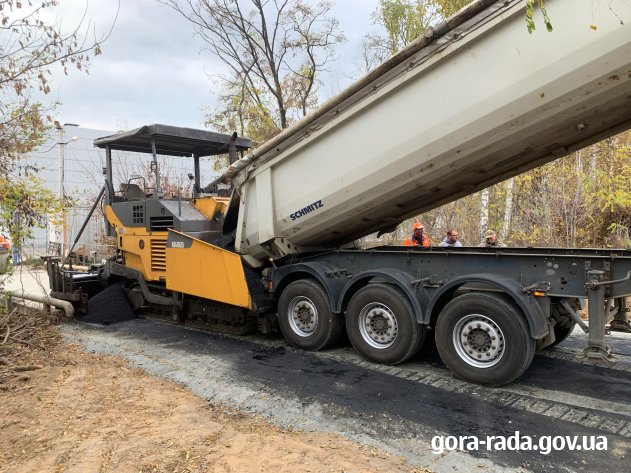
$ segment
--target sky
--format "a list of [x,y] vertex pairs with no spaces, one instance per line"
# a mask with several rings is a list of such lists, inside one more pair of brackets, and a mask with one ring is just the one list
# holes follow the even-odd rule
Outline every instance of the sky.
[[[73,69],[67,77],[58,71],[53,80],[51,98],[60,101],[57,117],[61,123],[76,123],[85,128],[112,131],[135,128],[149,123],[160,123],[197,128],[203,128],[204,107],[213,107],[216,87],[208,76],[224,70],[220,60],[201,50],[202,43],[194,34],[192,25],[175,11],[155,0],[121,0],[120,9],[111,35],[103,45],[101,55],[92,59],[88,75]],[[335,0],[332,13],[338,20],[347,41],[338,48],[337,59],[325,76],[321,91],[322,100],[338,93],[351,83],[350,77],[358,75],[352,71],[359,61],[361,39],[366,32],[377,30],[370,16],[376,8],[377,0]],[[109,29],[116,15],[117,0],[62,0],[59,18],[66,29],[78,24],[88,4],[86,17],[91,21],[98,37]]]

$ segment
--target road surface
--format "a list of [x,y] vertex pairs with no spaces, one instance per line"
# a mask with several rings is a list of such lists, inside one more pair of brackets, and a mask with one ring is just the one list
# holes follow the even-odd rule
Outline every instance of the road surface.
[[[593,366],[578,362],[574,356],[580,352],[584,339],[577,331],[558,347],[537,355],[530,369],[515,382],[502,388],[487,388],[458,380],[443,366],[434,350],[429,349],[412,361],[392,368],[363,361],[348,345],[317,353],[290,349],[281,338],[257,335],[237,337],[211,334],[153,320],[138,319],[103,327],[79,323],[64,325],[63,331],[66,341],[81,343],[89,352],[119,355],[151,374],[182,383],[203,398],[261,415],[280,426],[306,430],[333,431],[402,456],[418,466],[429,466],[436,471],[569,471],[603,471],[621,473],[629,471],[631,447],[631,335],[615,333],[609,341],[620,361],[611,367]],[[494,448],[479,444],[477,449],[446,450],[440,454],[434,453],[447,445],[436,436],[462,437],[489,440]],[[503,439],[518,439],[523,446],[527,436],[537,450],[508,450],[511,442],[499,443]],[[580,449],[571,450],[566,444],[576,438]]]

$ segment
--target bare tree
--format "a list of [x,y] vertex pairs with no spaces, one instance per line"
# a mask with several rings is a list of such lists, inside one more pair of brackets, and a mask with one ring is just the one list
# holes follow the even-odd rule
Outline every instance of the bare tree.
[[500,240],[506,240],[509,234],[511,223],[513,208],[514,179],[510,178],[506,183],[506,194],[504,206],[504,219],[502,227],[500,233]]
[[0,0],[0,139],[1,143],[0,168],[6,171],[10,163],[39,144],[46,124],[42,116],[47,111],[40,105],[31,103],[30,92],[35,89],[47,95],[50,91],[51,67],[56,64],[61,65],[65,74],[68,74],[68,68],[73,67],[79,70],[85,70],[90,60],[90,52],[98,56],[101,52],[101,46],[112,30],[97,37],[92,24],[84,15],[77,25],[67,31],[63,30],[60,22],[45,19],[47,11],[55,9],[60,2],[53,0],[43,1],[34,6],[31,1],[9,0]]
[[[286,128],[292,120],[291,111],[295,109],[297,116],[304,115],[315,102],[314,98],[317,91],[317,78],[331,60],[335,45],[343,40],[337,20],[329,16],[331,4],[324,0],[313,7],[300,0],[251,0],[247,1],[219,0],[157,0],[176,10],[193,24],[196,32],[205,44],[209,52],[217,56],[226,64],[230,71],[229,77],[223,79],[228,88],[241,94],[241,101],[263,110],[274,109],[273,115],[279,129]],[[244,9],[246,4],[250,6],[249,10]]]
[[483,241],[484,232],[489,229],[489,209],[490,193],[490,189],[486,187],[480,194],[480,223],[479,221],[480,236]]
[[107,38],[112,29],[98,37],[91,22],[87,20],[85,14],[78,24],[68,30],[64,29],[59,19],[50,19],[59,3],[55,0],[43,0],[36,4],[28,0],[0,0],[0,222],[7,225],[14,245],[19,247],[22,238],[30,234],[32,227],[45,223],[44,215],[60,205],[50,191],[36,178],[37,166],[22,163],[23,158],[44,141],[47,132],[52,126],[52,112],[54,104],[46,105],[33,101],[31,95],[34,90],[45,95],[50,92],[50,80],[53,65],[60,65],[67,74],[70,67],[85,71],[91,56],[101,54],[101,45]]

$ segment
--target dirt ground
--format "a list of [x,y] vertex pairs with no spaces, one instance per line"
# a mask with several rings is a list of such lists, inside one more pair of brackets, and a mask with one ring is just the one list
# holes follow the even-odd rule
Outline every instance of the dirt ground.
[[400,459],[371,447],[357,444],[333,434],[289,431],[278,428],[261,419],[218,405],[209,404],[177,384],[148,376],[141,370],[129,368],[123,359],[91,355],[74,346],[63,344],[51,318],[40,314],[21,315],[0,313],[0,472],[239,472],[428,472],[432,470],[412,467]]

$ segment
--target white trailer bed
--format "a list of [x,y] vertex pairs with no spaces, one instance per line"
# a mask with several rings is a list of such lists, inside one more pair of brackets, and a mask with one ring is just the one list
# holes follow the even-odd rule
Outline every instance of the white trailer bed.
[[631,4],[621,0],[595,4],[588,0],[550,0],[546,3],[555,31],[547,33],[539,17],[539,27],[531,36],[525,26],[525,0],[475,2],[413,44],[322,107],[240,161],[230,171],[241,195],[236,244],[237,251],[260,261],[312,247],[334,247],[376,231],[392,229],[404,219],[436,207],[533,168],[631,127]]

